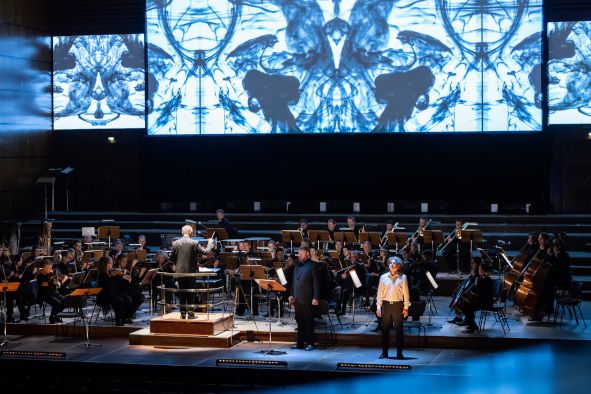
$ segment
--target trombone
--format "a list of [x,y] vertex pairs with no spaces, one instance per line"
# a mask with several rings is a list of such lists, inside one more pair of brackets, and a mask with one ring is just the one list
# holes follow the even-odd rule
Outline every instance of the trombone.
[[479,223],[467,222],[463,224],[461,229],[455,229],[455,227],[452,231],[445,239],[450,239],[449,241],[443,244],[439,245],[436,251],[439,252],[443,252],[449,244],[451,244],[453,240],[457,238],[461,240],[461,231],[465,230],[470,226],[477,226],[478,224]]
[[399,227],[399,222],[396,222],[393,226],[391,231],[386,231],[383,237],[381,238],[380,243],[380,247],[381,247],[385,246],[388,238],[388,234],[393,233],[397,230],[401,230],[406,228],[402,227]]
[[417,235],[421,236],[423,235],[423,231],[431,224],[432,220],[433,219],[429,219],[425,226],[421,227],[419,226],[416,231],[415,231],[411,237],[409,237],[409,242],[413,237],[414,239]]

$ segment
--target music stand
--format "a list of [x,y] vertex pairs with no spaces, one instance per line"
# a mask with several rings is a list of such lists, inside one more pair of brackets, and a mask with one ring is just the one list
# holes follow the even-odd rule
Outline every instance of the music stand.
[[[20,344],[17,342],[9,341],[7,337],[7,293],[16,292],[21,282],[9,282],[5,281],[0,283],[1,289],[3,293],[4,299],[3,298],[4,308],[3,339],[0,345],[0,347],[4,346],[11,343],[16,344]],[[3,274],[5,279],[6,278],[5,274],[4,267],[2,267]]]
[[206,228],[204,235],[205,238],[211,238],[215,234],[216,238],[221,241],[229,238],[228,234],[225,228],[221,227],[223,228]]
[[[72,297],[80,297],[97,296],[102,290],[102,288],[79,288],[74,291],[67,296]],[[90,321],[92,320],[92,316],[90,316],[90,319],[83,318],[85,325],[85,342],[79,345],[78,346],[86,349],[90,347],[99,347],[103,345],[99,344],[94,344],[90,343],[89,338],[89,331]]]
[[[263,279],[254,279],[261,289],[266,291],[266,295],[268,306],[269,335],[269,349],[255,352],[267,355],[280,355],[288,353],[284,351],[274,350],[271,348],[272,338],[272,327],[271,310],[270,297],[271,291],[276,291],[281,292],[286,291],[286,288],[275,280]],[[277,310],[280,310],[279,306]]]
[[399,245],[404,245],[407,243],[409,236],[405,233],[396,232],[392,232],[387,234],[387,238],[388,240],[387,244],[391,247],[395,247],[396,252],[398,253],[399,249]]
[[434,258],[436,257],[435,254],[436,250],[439,245],[443,244],[444,239],[443,232],[440,230],[425,230],[425,232],[429,232],[431,237],[432,251],[433,249]]
[[359,243],[363,243],[366,241],[370,241],[371,245],[377,247],[379,247],[381,238],[379,232],[361,232],[363,233],[359,233]]
[[120,227],[118,226],[105,225],[103,226],[99,226],[98,229],[98,238],[101,239],[108,239],[108,246],[110,249],[111,245],[111,239],[119,239],[120,237]]
[[348,243],[352,245],[353,245],[359,242],[358,241],[355,232],[351,231],[343,231],[344,243],[345,246]]
[[[241,278],[244,280],[256,281],[256,279],[266,279],[265,267],[261,265],[254,265],[242,264],[239,268],[241,274]],[[253,287],[251,282],[250,291],[250,309],[251,315],[253,308]]]
[[298,241],[300,245],[303,240],[302,235],[299,231],[295,230],[281,230],[282,242],[286,244],[289,243],[290,245],[290,252],[293,252],[293,243]]
[[319,231],[321,230],[309,230],[308,233],[308,239],[311,244],[312,244],[316,243],[318,248],[319,249],[320,249],[319,244]]
[[356,297],[355,290],[358,288],[362,287],[362,284],[358,274],[356,270],[355,269],[356,265],[352,265],[347,271],[351,278],[353,283],[352,300],[352,321],[347,325],[350,327],[356,326],[355,319],[356,311],[355,313],[356,305],[355,299]]

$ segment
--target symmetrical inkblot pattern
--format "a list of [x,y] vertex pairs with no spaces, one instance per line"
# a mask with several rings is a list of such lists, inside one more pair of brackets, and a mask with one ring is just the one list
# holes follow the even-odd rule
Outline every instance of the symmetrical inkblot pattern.
[[149,0],[147,4],[148,66],[148,126],[150,134],[219,134],[421,132],[535,131],[541,129],[541,49],[542,0],[167,0]]
[[54,61],[53,84],[53,101],[54,129],[95,129],[118,128],[145,128],[145,71],[144,40],[143,35],[133,35],[54,36],[53,47]]
[[591,124],[591,22],[585,22],[570,22],[550,23],[548,27],[548,47],[549,51],[548,76],[549,124]]

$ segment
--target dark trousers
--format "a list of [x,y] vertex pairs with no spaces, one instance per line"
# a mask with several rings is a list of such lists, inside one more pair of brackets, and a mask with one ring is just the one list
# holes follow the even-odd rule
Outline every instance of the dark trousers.
[[51,310],[50,316],[54,316],[64,310],[64,305],[63,301],[65,297],[60,294],[56,293],[51,293],[53,294],[48,294],[44,296],[43,297],[43,301],[50,305],[52,309]]
[[295,318],[298,325],[297,342],[297,347],[304,347],[305,344],[310,345],[314,345],[314,324],[312,308],[311,302],[309,303],[301,303],[296,301],[294,304],[295,314]]
[[[191,292],[178,292],[179,305],[181,314],[189,313],[193,313],[195,307],[191,306],[184,306],[189,304],[195,304],[195,293]],[[194,289],[195,279],[193,278],[177,278],[179,289]]]
[[105,299],[106,303],[111,305],[115,314],[116,321],[120,321],[127,318],[130,318],[131,304],[131,298],[127,294],[119,293],[113,293]]
[[463,311],[467,328],[471,329],[475,329],[478,327],[475,322],[475,313],[477,309],[477,308],[471,305],[468,305],[463,308]]
[[390,328],[393,323],[396,331],[396,337],[397,355],[402,355],[403,345],[403,322],[402,317],[403,305],[403,301],[391,303],[384,301],[382,305],[382,352],[386,355],[388,354],[389,344]]

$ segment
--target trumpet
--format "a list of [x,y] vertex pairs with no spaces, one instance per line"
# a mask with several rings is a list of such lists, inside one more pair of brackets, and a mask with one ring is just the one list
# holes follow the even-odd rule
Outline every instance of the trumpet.
[[477,223],[467,222],[463,224],[461,229],[456,229],[455,227],[452,231],[445,239],[450,239],[449,241],[445,243],[438,246],[437,251],[439,252],[443,252],[450,243],[455,239],[461,240],[461,231],[466,230],[470,225],[475,226],[479,224]]

